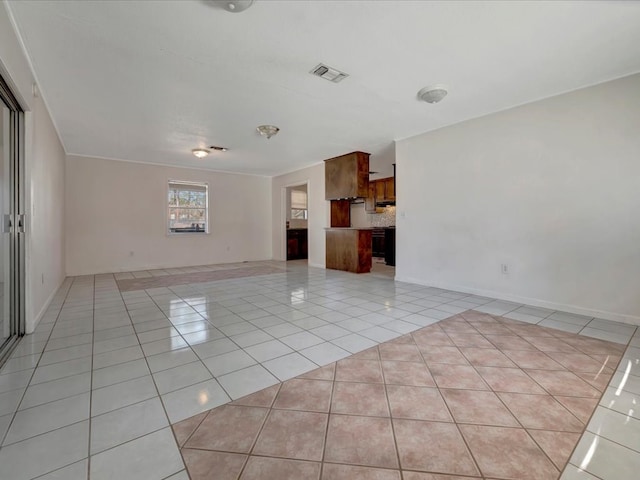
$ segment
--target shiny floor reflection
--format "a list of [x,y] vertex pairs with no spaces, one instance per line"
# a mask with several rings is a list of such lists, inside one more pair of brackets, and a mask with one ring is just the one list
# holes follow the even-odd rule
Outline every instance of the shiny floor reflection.
[[[129,479],[188,479],[185,460],[195,480],[210,461],[218,466],[214,478],[225,478],[223,472],[248,478],[318,478],[395,478],[441,480],[436,472],[456,472],[457,477],[528,475],[521,467],[528,462],[542,475],[557,475],[585,425],[589,424],[562,478],[577,478],[623,478],[637,467],[638,338],[634,326],[401,282],[389,278],[317,269],[294,263],[254,262],[69,278],[57,294],[34,334],[25,337],[0,372],[0,478]],[[221,438],[209,430],[178,438],[185,448],[179,449],[172,426],[192,424],[194,417],[221,428],[215,408],[225,405],[228,436]],[[117,282],[164,277],[163,285],[121,292]],[[437,436],[430,456],[416,455],[416,447]],[[493,452],[499,444],[515,462],[504,466]],[[233,410],[246,412],[232,442]],[[353,452],[349,447],[356,436],[367,437],[366,448]],[[298,447],[291,449],[281,435],[288,431]],[[324,366],[320,378],[308,378],[310,372]],[[266,388],[264,395],[244,398]],[[450,467],[451,451],[458,463]]]

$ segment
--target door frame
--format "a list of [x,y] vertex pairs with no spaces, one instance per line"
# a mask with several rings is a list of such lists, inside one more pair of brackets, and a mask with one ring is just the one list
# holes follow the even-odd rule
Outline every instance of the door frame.
[[[287,259],[287,230],[286,226],[287,218],[287,190],[292,187],[306,185],[307,189],[307,223],[308,227],[307,236],[307,251],[309,251],[309,241],[310,237],[309,232],[310,200],[310,180],[308,179],[285,184],[281,188],[281,213],[280,218],[281,220],[279,229],[281,234],[280,249],[280,256],[286,263]],[[307,258],[307,263],[309,262],[309,258]]]
[[19,340],[25,333],[25,306],[26,284],[25,279],[26,241],[25,237],[26,227],[25,203],[27,199],[25,192],[27,183],[25,173],[25,113],[6,80],[0,75],[0,100],[10,111],[9,119],[10,127],[9,171],[4,173],[9,177],[9,201],[8,210],[11,214],[11,232],[7,232],[9,244],[9,258],[5,265],[9,270],[9,296],[4,300],[10,302],[9,307],[10,336],[0,344],[0,366],[7,359]]

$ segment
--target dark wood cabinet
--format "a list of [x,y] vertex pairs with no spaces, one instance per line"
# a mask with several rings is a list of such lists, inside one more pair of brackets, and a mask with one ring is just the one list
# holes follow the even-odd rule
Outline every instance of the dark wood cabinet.
[[376,206],[377,202],[393,202],[396,200],[395,193],[395,177],[382,178],[384,179],[372,180],[369,183],[368,194],[365,200],[365,211],[368,213],[380,213]]
[[330,205],[331,205],[330,216],[330,227],[351,227],[351,204],[349,200],[331,200]]
[[394,177],[391,177],[384,179],[385,187],[385,200],[388,201],[395,201],[395,179]]
[[386,183],[385,179],[380,179],[376,181],[375,180],[376,190],[375,188],[376,196],[376,200],[378,201],[382,201],[386,200]]
[[325,160],[325,196],[326,200],[333,200],[349,198],[362,198],[367,197],[369,181],[369,154],[362,152],[353,152],[348,154]]
[[346,271],[354,273],[366,273],[370,272],[372,264],[371,248],[372,244],[371,229],[328,229],[326,232],[326,268]]
[[385,229],[381,228],[374,228],[372,231],[372,257],[385,257]]
[[306,259],[308,258],[308,236],[307,229],[287,229],[287,260]]
[[368,195],[365,199],[365,212],[370,213],[376,213],[376,185],[375,181],[369,181]]

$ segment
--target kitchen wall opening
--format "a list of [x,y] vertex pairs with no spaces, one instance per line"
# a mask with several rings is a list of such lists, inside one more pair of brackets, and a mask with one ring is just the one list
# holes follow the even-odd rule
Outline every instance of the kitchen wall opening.
[[351,206],[351,225],[355,228],[367,228],[372,230],[372,261],[371,274],[395,278],[396,238],[396,213],[395,164],[393,164],[393,175],[389,176],[379,173],[374,177],[369,178],[369,193],[367,198],[354,201]]

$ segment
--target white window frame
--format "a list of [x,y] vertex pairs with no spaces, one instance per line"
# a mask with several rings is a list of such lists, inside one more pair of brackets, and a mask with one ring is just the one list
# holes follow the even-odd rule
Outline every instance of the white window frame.
[[[167,188],[165,192],[165,198],[166,206],[165,211],[166,231],[168,236],[175,236],[206,235],[210,233],[209,222],[210,215],[209,212],[209,184],[205,182],[198,182],[179,180],[175,180],[169,179],[167,182]],[[172,185],[186,186],[184,187],[192,186],[201,188],[204,187],[205,191],[205,213],[204,230],[200,231],[186,231],[176,232],[171,230],[171,209],[176,207],[171,206],[169,203],[169,193],[172,189]]]

